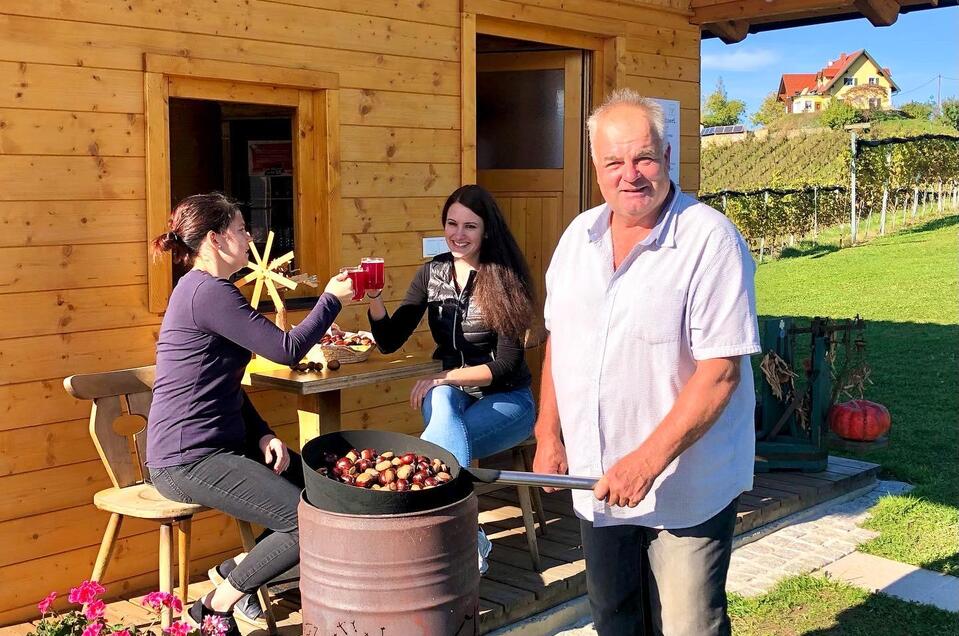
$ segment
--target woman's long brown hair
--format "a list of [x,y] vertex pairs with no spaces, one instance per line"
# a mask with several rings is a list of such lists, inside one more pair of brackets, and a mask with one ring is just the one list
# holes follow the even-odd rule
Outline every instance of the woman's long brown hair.
[[460,203],[482,219],[484,223],[484,235],[480,248],[479,265],[473,295],[489,326],[499,334],[513,340],[523,343],[525,335],[532,323],[534,310],[532,281],[528,265],[515,239],[510,231],[492,194],[478,185],[465,185],[453,192],[448,198],[443,208],[442,221],[445,227],[448,210],[453,203]]

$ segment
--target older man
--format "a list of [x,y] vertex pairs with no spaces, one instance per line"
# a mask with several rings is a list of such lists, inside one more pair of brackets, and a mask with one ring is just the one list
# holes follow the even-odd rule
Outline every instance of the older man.
[[752,486],[754,389],[748,356],[760,350],[754,298],[754,264],[740,233],[722,214],[678,190],[668,175],[670,149],[664,138],[664,114],[657,103],[622,89],[593,113],[588,122],[592,157],[605,204],[580,214],[561,237],[547,273],[546,323],[550,333],[543,369],[540,413],[535,429],[538,447],[533,468],[542,472],[603,475],[592,492],[574,492],[574,508],[581,521],[590,605],[600,635],[655,634],[699,636],[730,633],[725,588],[738,495]]

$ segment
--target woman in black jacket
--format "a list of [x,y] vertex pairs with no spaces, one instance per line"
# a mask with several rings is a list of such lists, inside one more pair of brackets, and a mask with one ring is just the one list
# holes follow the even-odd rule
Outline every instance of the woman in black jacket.
[[466,185],[454,191],[446,201],[442,214],[444,233],[450,252],[435,257],[418,270],[404,299],[391,317],[387,312],[380,294],[372,295],[369,315],[372,332],[381,351],[389,353],[404,345],[426,312],[436,348],[432,357],[443,362],[443,372],[416,382],[410,397],[411,407],[421,409],[426,427],[421,437],[450,451],[461,465],[468,466],[472,459],[486,457],[516,445],[530,435],[536,414],[530,388],[531,376],[525,361],[523,342],[533,317],[532,284],[527,264],[492,195],[479,185]]

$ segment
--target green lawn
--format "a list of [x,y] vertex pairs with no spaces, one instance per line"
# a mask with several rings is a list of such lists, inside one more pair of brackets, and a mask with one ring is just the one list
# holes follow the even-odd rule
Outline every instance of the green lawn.
[[959,633],[959,615],[928,606],[911,603],[881,594],[872,594],[863,590],[818,576],[800,576],[785,580],[770,592],[760,597],[746,599],[731,594],[729,610],[735,636],[868,636],[941,636]]
[[862,547],[867,552],[951,574],[959,574],[959,403],[957,292],[959,285],[957,266],[957,216],[949,216],[855,247],[778,260],[760,265],[757,275],[757,301],[760,315],[851,317],[858,313],[866,319],[867,360],[872,368],[873,386],[868,387],[866,397],[885,404],[892,414],[893,426],[888,447],[861,457],[882,464],[884,477],[913,483],[917,488],[908,496],[886,498],[875,510],[867,526],[880,532],[880,537]]

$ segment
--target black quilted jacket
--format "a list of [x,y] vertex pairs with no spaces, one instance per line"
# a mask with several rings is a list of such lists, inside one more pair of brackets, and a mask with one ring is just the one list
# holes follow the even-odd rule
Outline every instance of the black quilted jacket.
[[375,322],[370,316],[371,329],[380,351],[390,353],[401,347],[414,331],[425,313],[436,347],[432,357],[441,361],[444,369],[487,364],[493,376],[492,384],[485,387],[462,387],[475,396],[527,387],[532,381],[521,343],[501,337],[487,325],[480,308],[470,301],[476,273],[472,273],[464,290],[457,290],[451,253],[445,253],[435,257],[418,270],[402,303],[392,315]]

